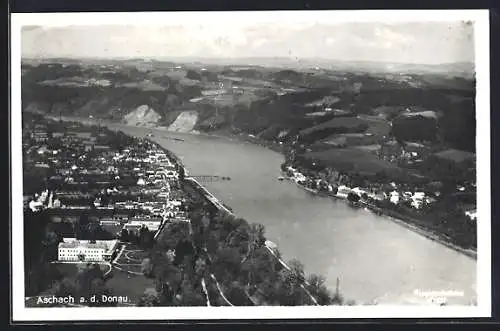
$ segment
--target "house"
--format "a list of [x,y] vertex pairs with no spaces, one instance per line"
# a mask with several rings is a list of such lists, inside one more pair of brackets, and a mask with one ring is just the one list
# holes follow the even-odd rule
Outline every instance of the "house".
[[415,208],[418,209],[420,209],[426,201],[424,192],[415,192],[412,197],[411,205]]
[[36,168],[43,168],[47,169],[51,167],[46,163],[41,162],[37,162],[35,165]]
[[51,152],[50,151],[47,147],[48,146],[43,145],[45,146],[40,147],[37,151],[38,154],[41,155]]
[[336,196],[340,198],[347,198],[348,194],[352,192],[352,191],[349,187],[342,185],[340,187],[339,185]]
[[63,242],[59,243],[58,250],[58,261],[93,261],[93,262],[110,261],[113,255],[119,247],[119,240],[99,240],[95,241],[81,240],[74,238],[63,238]]
[[133,234],[137,236],[139,235],[141,228],[145,227],[144,226],[140,224],[134,224],[128,223],[124,225],[123,229],[127,230],[130,234]]
[[31,200],[28,205],[30,209],[34,212],[39,211],[43,208],[43,203],[41,201],[37,201]]
[[475,221],[477,220],[477,210],[475,209],[471,210],[469,210],[464,212],[464,214],[470,218],[470,220]]
[[117,213],[113,215],[113,219],[117,221],[124,222],[128,221],[129,217],[130,216],[126,213]]
[[388,197],[386,193],[384,192],[377,192],[373,193],[369,193],[368,196],[372,199],[378,201],[383,201],[387,199]]
[[150,231],[157,231],[162,223],[162,219],[157,220],[152,218],[153,219],[131,219],[126,225],[132,226],[136,226],[145,227]]
[[398,204],[400,199],[400,194],[396,191],[392,191],[390,194],[390,198],[389,198],[391,203],[396,204]]
[[356,194],[361,197],[365,194],[367,194],[367,191],[362,189],[358,187],[351,189],[351,192]]

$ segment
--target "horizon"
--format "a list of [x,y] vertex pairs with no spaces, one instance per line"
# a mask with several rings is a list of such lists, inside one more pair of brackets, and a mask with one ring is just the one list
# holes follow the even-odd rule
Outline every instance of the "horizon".
[[126,58],[163,59],[203,59],[237,61],[243,59],[273,59],[294,62],[298,64],[302,61],[353,62],[367,62],[397,64],[438,65],[446,63],[475,63],[474,42],[474,27],[472,23],[464,21],[381,23],[383,22],[347,22],[319,23],[314,19],[308,22],[290,21],[265,22],[243,21],[220,22],[213,16],[209,14],[204,16],[202,21],[162,24],[158,26],[145,24],[118,24],[86,25],[76,21],[66,26],[34,25],[23,25],[21,32],[22,56],[28,58]]
[[[42,60],[46,61],[55,60],[104,60],[113,61],[117,60],[122,61],[139,60],[148,60],[160,62],[165,62],[184,63],[181,61],[194,61],[198,62],[214,60],[220,61],[227,60],[235,62],[239,60],[286,60],[292,62],[309,61],[313,62],[318,61],[328,62],[332,64],[339,63],[367,63],[391,65],[432,66],[465,64],[470,65],[475,65],[475,61],[459,61],[435,63],[421,63],[409,62],[374,60],[352,60],[332,59],[317,57],[305,57],[298,60],[290,57],[268,56],[236,57],[213,56],[213,57],[190,56],[182,57],[146,56],[142,57],[138,56],[64,56],[37,57],[22,56],[20,60]],[[254,66],[251,64],[246,64],[249,66]]]

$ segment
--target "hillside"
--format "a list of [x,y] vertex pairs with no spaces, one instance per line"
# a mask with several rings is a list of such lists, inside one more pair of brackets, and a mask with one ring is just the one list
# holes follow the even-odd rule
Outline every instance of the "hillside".
[[124,116],[123,121],[124,123],[129,125],[144,126],[156,126],[156,125],[161,117],[155,110],[151,108],[147,105],[141,105],[135,110],[131,112]]
[[[137,60],[68,61],[35,63],[23,63],[22,90],[23,109],[33,109],[54,115],[90,116],[145,125],[170,126],[173,130],[188,131],[195,129],[205,131],[227,130],[255,135],[266,140],[294,141],[299,136],[305,145],[342,138],[349,144],[377,143],[391,135],[400,140],[422,140],[422,128],[428,129],[429,125],[404,125],[402,130],[390,130],[391,123],[409,108],[439,114],[436,136],[447,146],[474,152],[475,122],[475,81],[462,77],[440,73],[437,67],[430,68],[413,66],[404,74],[394,74],[394,68],[405,69],[401,64],[383,72],[381,64],[372,65],[375,71],[349,70],[349,63],[302,69],[296,66],[268,66],[200,63],[196,62],[179,64],[169,61],[145,61]],[[359,134],[366,136],[360,140]]]

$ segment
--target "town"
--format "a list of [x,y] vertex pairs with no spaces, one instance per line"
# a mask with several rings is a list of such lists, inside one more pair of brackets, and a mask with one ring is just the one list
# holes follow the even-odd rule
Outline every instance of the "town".
[[36,306],[36,302],[53,302],[39,298],[69,295],[87,297],[93,295],[102,297],[125,296],[129,300],[88,303],[91,305],[132,305],[145,306],[172,305],[214,305],[219,306],[272,304],[291,305],[341,304],[343,300],[338,291],[332,295],[326,288],[321,277],[313,275],[307,280],[300,262],[293,260],[288,264],[281,259],[276,245],[265,239],[263,226],[248,223],[237,218],[194,179],[187,177],[186,171],[176,157],[147,139],[136,139],[102,127],[48,120],[39,115],[26,113],[23,120],[24,188],[27,270],[27,306]]

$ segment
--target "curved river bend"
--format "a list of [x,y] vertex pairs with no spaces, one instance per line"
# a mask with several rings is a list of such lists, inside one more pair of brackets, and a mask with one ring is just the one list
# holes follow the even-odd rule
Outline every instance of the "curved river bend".
[[[340,291],[347,298],[362,303],[377,301],[381,303],[413,304],[426,302],[414,291],[452,291],[464,294],[447,297],[450,304],[469,304],[476,299],[476,261],[413,232],[383,217],[361,209],[352,209],[343,202],[324,197],[313,196],[289,181],[278,181],[280,165],[283,161],[282,155],[266,148],[239,141],[203,135],[193,135],[154,130],[154,140],[180,157],[191,175],[212,175],[229,176],[232,180],[213,182],[204,184],[210,192],[233,209],[236,214],[250,222],[265,224],[267,237],[278,245],[286,261],[295,258],[304,264],[306,273],[315,273],[325,276],[327,285],[333,290],[336,285],[336,278],[340,278]],[[142,138],[152,130],[111,124],[109,128],[118,128],[124,132]],[[173,137],[185,139],[177,142]]]

